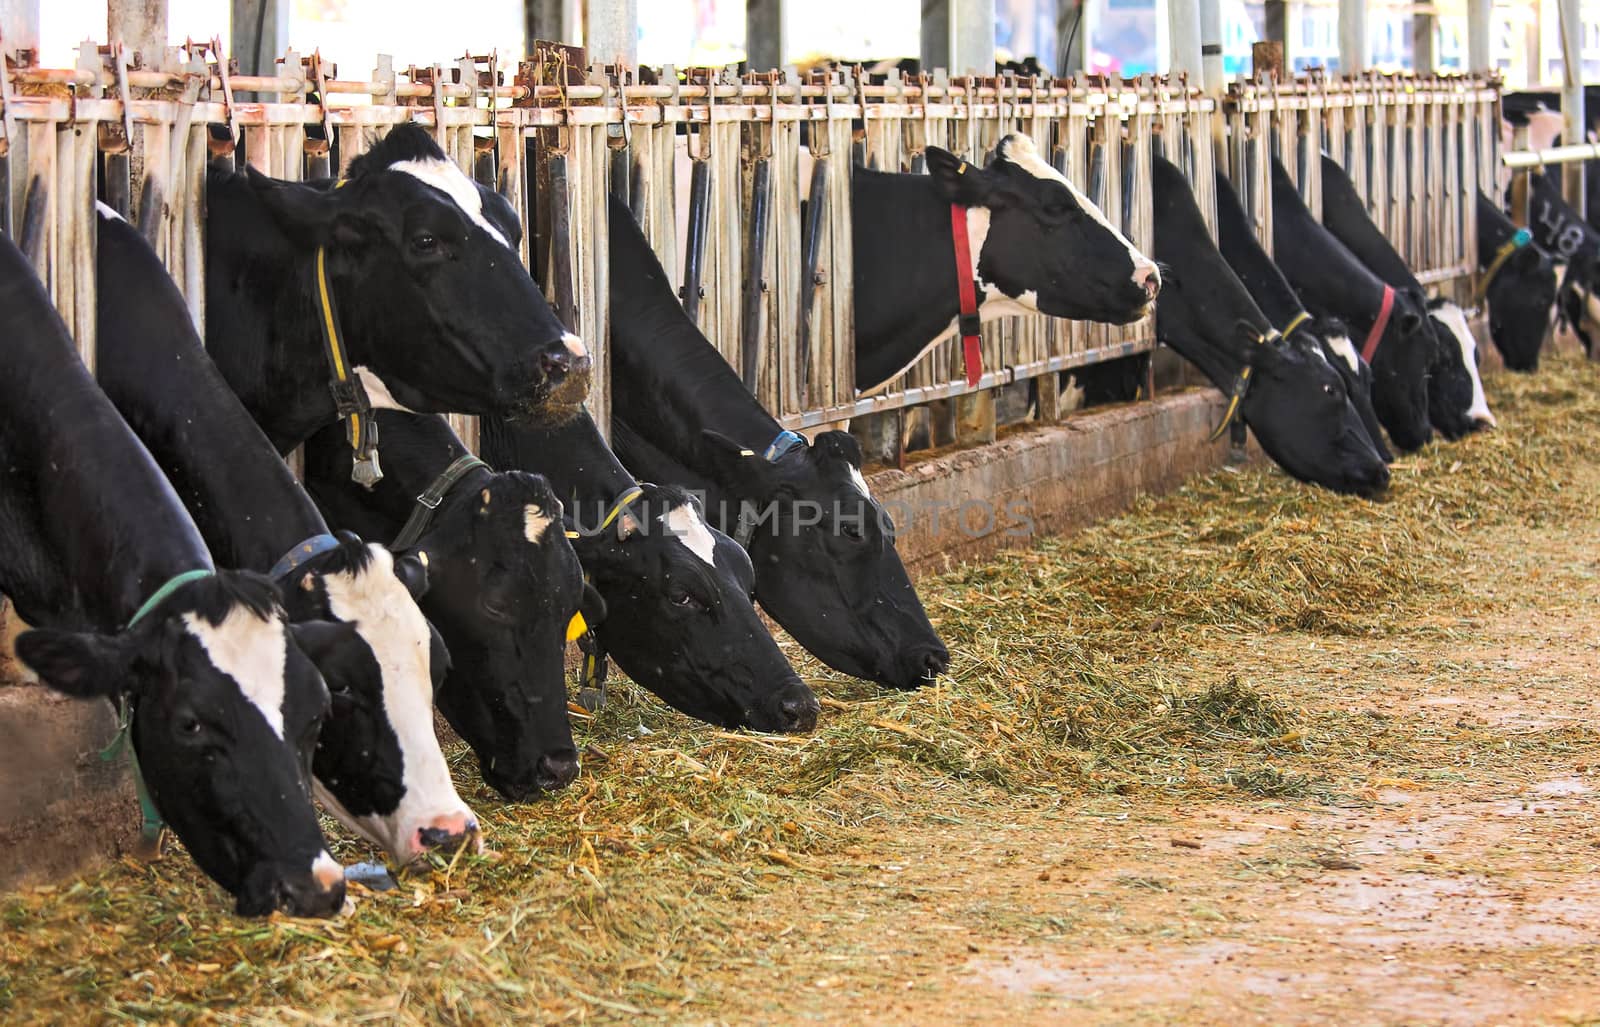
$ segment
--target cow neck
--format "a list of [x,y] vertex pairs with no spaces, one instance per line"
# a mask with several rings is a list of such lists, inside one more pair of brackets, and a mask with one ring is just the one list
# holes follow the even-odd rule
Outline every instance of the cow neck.
[[870,388],[880,384],[911,362],[957,319],[961,309],[952,267],[954,247],[950,204],[940,195],[932,176],[873,172],[857,167],[852,170],[852,241],[855,311],[857,388]]
[[378,415],[385,428],[392,427],[402,444],[386,447],[385,454],[394,454],[384,478],[393,478],[398,488],[385,491],[386,495],[403,494],[413,498],[395,511],[404,523],[392,537],[391,548],[400,551],[410,548],[424,536],[438,510],[480,489],[494,473],[488,464],[469,453],[442,416],[385,412]]
[[597,524],[619,497],[638,484],[608,446],[586,411],[581,411],[577,416],[560,426],[537,426],[488,417],[480,419],[483,435],[482,456],[496,467],[524,470],[544,475],[565,507],[567,516],[583,526]]
[[6,369],[0,377],[0,514],[8,543],[0,548],[0,583],[26,620],[39,626],[116,631],[166,582],[187,571],[214,567],[198,530],[160,469],[90,377],[32,267],[12,244],[0,239],[0,337],[6,340]]
[[610,279],[619,286],[611,290],[610,304],[613,410],[636,434],[668,456],[698,469],[709,465],[702,432],[711,429],[752,449],[766,446],[782,427],[756,400],[733,369],[685,313],[662,267],[625,206],[613,200],[610,221]]
[[250,190],[232,177],[208,180],[208,239],[206,271],[206,347],[221,373],[280,453],[286,453],[337,418],[337,408],[328,386],[328,361],[321,351],[314,248],[297,246],[283,234]]
[[324,520],[208,356],[195,333],[183,298],[155,255],[131,227],[120,221],[101,221],[97,262],[102,287],[97,296],[100,346],[97,372],[101,386],[158,462],[192,514],[214,557],[224,565],[267,572],[293,547],[328,530]]
[[1283,325],[1302,312],[1301,301],[1280,270],[1267,253],[1250,227],[1247,217],[1230,183],[1220,173],[1217,177],[1217,214],[1219,249],[1227,263],[1240,279],[1257,305],[1272,324]]
[[1489,260],[1484,268],[1479,284],[1474,293],[1474,303],[1481,303],[1500,272],[1515,253],[1520,249],[1531,243],[1531,234],[1526,228],[1518,228],[1512,236],[1499,244],[1491,256],[1480,251],[1480,263],[1487,255]]
[[1366,336],[1360,351],[1363,359],[1369,364],[1373,362],[1393,312],[1396,294],[1393,287],[1385,283],[1382,287],[1382,293],[1377,315]]

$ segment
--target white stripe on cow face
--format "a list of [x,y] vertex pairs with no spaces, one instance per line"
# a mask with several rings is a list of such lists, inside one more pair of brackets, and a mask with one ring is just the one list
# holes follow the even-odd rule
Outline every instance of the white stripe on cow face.
[[1004,157],[1036,178],[1055,181],[1065,186],[1074,199],[1090,217],[1112,234],[1125,246],[1133,265],[1132,281],[1142,288],[1146,280],[1153,276],[1159,285],[1160,280],[1158,267],[1151,260],[1137,250],[1121,231],[1112,225],[1097,206],[1069,180],[1039,155],[1031,137],[1020,134],[1012,134],[1003,139],[999,149]]
[[446,194],[471,221],[500,243],[510,249],[510,244],[502,233],[483,215],[482,198],[474,182],[452,162],[435,158],[397,162],[388,166],[387,170],[408,174]]
[[95,205],[98,215],[105,219],[125,222],[125,218],[118,212],[107,204],[102,201],[97,200]]
[[1344,335],[1329,335],[1326,340],[1328,347],[1343,359],[1353,373],[1360,373],[1360,358],[1350,338]]
[[706,564],[714,566],[715,540],[693,504],[683,504],[670,509],[663,519],[667,531]]
[[525,529],[525,536],[528,542],[538,544],[555,519],[541,507],[533,504],[527,504],[524,511]]
[[1455,338],[1472,385],[1472,400],[1466,415],[1473,421],[1496,426],[1496,420],[1489,408],[1479,373],[1476,355],[1477,345],[1460,306],[1447,300],[1429,313],[1446,326]]
[[404,791],[397,809],[386,815],[350,817],[319,786],[317,796],[353,828],[380,845],[403,864],[422,854],[417,833],[439,817],[470,812],[457,794],[434,731],[430,628],[413,597],[395,573],[393,555],[382,546],[369,545],[370,561],[360,572],[322,575],[331,615],[352,625],[371,650],[381,672],[385,716],[398,741],[402,757]]
[[184,624],[218,670],[232,678],[248,701],[258,709],[270,728],[280,740],[284,738],[284,707],[288,636],[285,624],[277,617],[264,620],[243,605],[234,605],[218,625],[191,611],[182,615]]
[[569,353],[576,358],[582,358],[588,355],[586,347],[580,337],[571,333],[563,333],[562,340]]
[[870,493],[866,482],[860,470],[853,466],[849,468],[849,474],[852,485],[857,489],[864,498],[870,499]]

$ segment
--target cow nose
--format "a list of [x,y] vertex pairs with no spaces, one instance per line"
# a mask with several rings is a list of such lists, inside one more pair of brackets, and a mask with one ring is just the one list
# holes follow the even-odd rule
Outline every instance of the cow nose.
[[543,791],[552,791],[561,789],[572,783],[578,775],[580,768],[579,758],[575,750],[566,749],[542,755],[538,760],[536,767],[536,787]]
[[820,704],[815,696],[807,686],[797,682],[784,690],[780,695],[777,707],[779,725],[777,729],[782,732],[808,732],[814,730],[820,713]]
[[1151,267],[1140,281],[1148,302],[1155,300],[1160,290],[1161,283],[1159,272],[1156,268]]
[[574,363],[580,359],[564,349],[544,352],[540,357],[540,369],[547,379],[554,381],[565,378],[572,371]]
[[435,818],[417,832],[418,850],[438,849],[454,849],[478,836],[479,826],[476,820],[470,813],[458,812]]
[[1473,430],[1478,430],[1493,429],[1497,428],[1497,422],[1492,413],[1483,412],[1473,415]]
[[343,908],[346,889],[343,868],[325,853],[321,853],[313,864],[310,875],[283,878],[278,885],[279,905],[287,914],[304,917],[329,917]]

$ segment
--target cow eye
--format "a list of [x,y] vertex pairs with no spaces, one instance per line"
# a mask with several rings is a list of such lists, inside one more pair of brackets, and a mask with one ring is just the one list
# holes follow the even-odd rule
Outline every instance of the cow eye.
[[1322,388],[1325,394],[1329,396],[1335,395],[1336,391],[1334,387],[1330,384],[1325,384]]
[[432,254],[438,250],[438,238],[430,232],[420,232],[412,237],[411,244],[413,249],[420,254]]
[[852,522],[844,522],[840,528],[840,533],[845,537],[853,541],[862,541],[863,535],[860,526]]
[[198,718],[188,715],[181,718],[178,722],[178,729],[181,734],[186,737],[191,738],[197,737],[201,731],[201,724]]
[[699,611],[705,609],[705,605],[692,595],[685,591],[675,591],[670,597],[672,603],[681,608]]

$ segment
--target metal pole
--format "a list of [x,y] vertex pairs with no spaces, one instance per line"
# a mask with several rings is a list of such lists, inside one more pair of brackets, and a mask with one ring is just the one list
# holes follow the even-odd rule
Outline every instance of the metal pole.
[[[1586,142],[1582,55],[1581,51],[1583,28],[1581,0],[1558,0],[1558,15],[1563,68],[1562,81],[1563,144],[1578,145]],[[1563,166],[1563,183],[1566,199],[1582,217],[1585,213],[1584,164],[1573,163]]]
[[109,0],[107,7],[107,32],[109,42],[124,42],[134,66],[157,69],[164,64],[168,35],[168,15],[167,0]]
[[1080,75],[1087,66],[1087,40],[1090,34],[1091,14],[1088,8],[1090,0],[1060,0],[1057,12],[1057,27],[1058,51],[1056,68],[1060,75]]
[[585,0],[584,44],[591,62],[637,64],[638,16],[638,0]]
[[746,0],[746,45],[748,67],[754,71],[766,71],[782,68],[785,47],[784,16],[784,0]]
[[288,47],[290,0],[231,0],[230,48],[242,75],[266,76],[276,74],[276,61]]
[[951,69],[950,58],[950,0],[921,0],[920,54],[924,70],[931,72],[934,68]]
[[1356,74],[1366,70],[1369,49],[1366,0],[1339,0],[1340,73]]
[[949,0],[950,69],[952,73],[974,73],[981,76],[995,75],[995,46],[996,0]]
[[1494,0],[1468,0],[1467,13],[1468,63],[1467,72],[1472,73],[1485,73],[1493,68],[1491,22]]
[[570,0],[524,0],[524,53],[532,53],[535,41],[576,42],[581,14],[575,19],[571,17]]
[[1203,75],[1201,60],[1200,23],[1200,14],[1197,3],[1183,0],[1171,0],[1165,4],[1168,25],[1167,40],[1169,47],[1167,66],[1168,73],[1174,76],[1186,73],[1191,83],[1201,83]]
[[1416,74],[1425,75],[1433,72],[1437,66],[1436,43],[1436,16],[1430,11],[1418,10],[1413,13],[1411,27],[1413,48],[1412,61],[1412,69]]
[[37,53],[40,43],[41,0],[0,0],[0,49],[9,54],[21,49],[30,49]]
[[1199,0],[1200,58],[1204,73],[1203,85],[1208,94],[1219,95],[1225,86],[1225,75],[1223,57],[1222,19],[1219,0]]
[[1288,0],[1265,0],[1264,11],[1264,41],[1277,42],[1282,45],[1283,66],[1286,74],[1290,74],[1293,66],[1291,57],[1290,36],[1290,6]]

